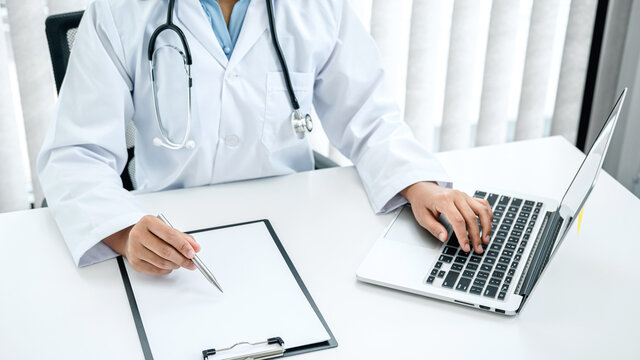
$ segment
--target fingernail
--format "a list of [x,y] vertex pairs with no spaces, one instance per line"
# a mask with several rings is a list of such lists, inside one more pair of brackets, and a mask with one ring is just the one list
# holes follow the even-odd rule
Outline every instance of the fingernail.
[[482,246],[478,245],[476,247],[476,252],[481,253],[483,252]]
[[193,263],[189,265],[188,268],[189,270],[194,271],[198,268],[196,267]]
[[194,242],[198,243],[194,236],[193,236],[189,234],[189,235]]
[[463,249],[465,252],[469,252],[470,250],[470,248],[468,244],[465,244],[463,248]]
[[446,234],[445,232],[441,232],[438,236],[438,237],[441,242],[445,242],[446,240]]
[[189,249],[187,253],[187,258],[192,259],[195,255],[195,253],[193,249]]
[[485,235],[484,240],[487,244],[490,240],[490,236],[489,235]]

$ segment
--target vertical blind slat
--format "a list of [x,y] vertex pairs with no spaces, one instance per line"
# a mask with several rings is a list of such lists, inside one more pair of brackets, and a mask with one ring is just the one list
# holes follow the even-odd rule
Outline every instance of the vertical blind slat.
[[555,0],[534,0],[532,10],[523,77],[518,116],[516,126],[515,139],[520,140],[542,137],[544,133],[544,113],[548,84],[551,74],[552,61],[557,18],[561,1]]
[[11,211],[24,210],[28,208],[28,203],[26,189],[26,181],[25,170],[23,167],[23,158],[20,153],[20,146],[18,140],[19,136],[18,124],[13,107],[13,97],[9,72],[9,67],[8,50],[5,36],[4,25],[0,18],[0,157],[3,161],[0,161],[0,213]]
[[441,138],[440,150],[449,150],[469,147],[471,139],[471,122],[478,114],[479,101],[481,88],[476,85],[477,75],[482,75],[477,66],[483,64],[487,33],[481,34],[477,31],[483,16],[481,9],[487,3],[474,0],[456,0],[454,4],[451,27],[446,80],[442,125],[440,134]]
[[53,113],[55,97],[55,90],[51,65],[48,56],[42,56],[43,52],[47,52],[48,47],[45,32],[45,15],[42,0],[7,0],[7,6],[12,46],[15,60],[19,84],[19,90],[22,108],[27,142],[27,148],[31,171],[35,205],[39,206],[43,199],[43,195],[36,169],[36,159],[43,142],[49,120]]
[[446,78],[447,55],[453,1],[431,0],[421,0],[413,2],[406,88],[405,119],[417,139],[429,149],[434,149],[434,128],[442,116],[444,97],[444,85]]
[[81,10],[83,10],[86,8],[87,0],[47,0],[47,4],[49,11],[49,15],[64,13]]
[[508,0],[494,0],[492,5],[482,90],[478,124],[476,136],[476,145],[487,145],[501,143],[507,141],[508,121],[508,108],[510,97],[510,85],[513,73],[518,26],[518,18],[520,5],[518,1]]
[[563,51],[562,59],[551,130],[551,135],[562,135],[573,144],[576,140],[578,125],[581,112],[582,101],[591,45],[593,26],[597,4],[597,0],[573,0],[571,4]]
[[407,0],[403,1],[374,0],[372,4],[371,29],[371,34],[379,47],[386,72],[386,83],[400,106],[401,112],[403,112],[406,87],[407,71],[407,64],[409,44],[410,25],[412,1]]

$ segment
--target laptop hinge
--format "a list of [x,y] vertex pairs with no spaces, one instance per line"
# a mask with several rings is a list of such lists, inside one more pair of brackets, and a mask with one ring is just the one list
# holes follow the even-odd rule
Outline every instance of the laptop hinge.
[[521,276],[518,282],[515,292],[525,298],[530,294],[534,286],[547,263],[554,247],[555,242],[562,226],[563,220],[559,215],[559,211],[546,213],[541,227],[542,231],[539,232],[526,263]]

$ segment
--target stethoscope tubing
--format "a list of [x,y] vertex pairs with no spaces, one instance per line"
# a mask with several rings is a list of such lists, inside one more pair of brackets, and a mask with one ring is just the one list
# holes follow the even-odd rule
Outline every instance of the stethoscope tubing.
[[[195,142],[188,139],[191,130],[192,110],[192,82],[191,72],[192,58],[190,48],[186,37],[181,29],[173,23],[173,16],[175,4],[175,0],[169,0],[166,23],[155,29],[150,38],[148,46],[148,56],[154,105],[154,112],[161,137],[153,138],[154,145],[176,150],[184,148],[191,149],[195,147]],[[183,47],[183,52],[174,46],[169,46],[181,54],[183,58],[188,81],[187,112],[187,122],[185,134],[181,142],[173,142],[163,126],[158,102],[155,67],[156,52],[160,49],[155,46],[157,38],[163,31],[172,31],[176,33]],[[287,63],[279,43],[275,24],[272,0],[266,0],[268,20],[272,42],[282,69],[287,90],[293,111],[291,119],[292,127],[298,138],[303,139],[306,132],[310,132],[314,126],[310,114],[302,114],[299,103],[294,91]]]

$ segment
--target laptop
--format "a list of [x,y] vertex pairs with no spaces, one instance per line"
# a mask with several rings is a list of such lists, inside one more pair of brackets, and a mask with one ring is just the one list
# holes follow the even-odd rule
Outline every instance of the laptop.
[[480,254],[463,252],[454,233],[444,217],[440,219],[449,230],[450,238],[443,244],[417,223],[409,206],[401,208],[391,223],[376,242],[357,271],[358,280],[500,314],[515,315],[522,311],[548,264],[552,260],[573,222],[578,217],[595,184],[616,125],[626,94],[626,88],[619,97],[602,129],[560,201],[495,189],[480,189],[474,193],[473,197],[486,199],[492,208],[494,216],[490,244],[483,244],[484,252]]

